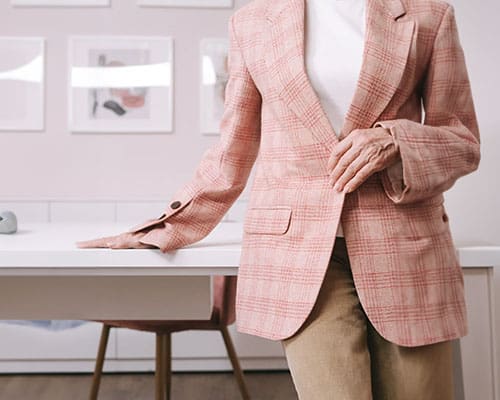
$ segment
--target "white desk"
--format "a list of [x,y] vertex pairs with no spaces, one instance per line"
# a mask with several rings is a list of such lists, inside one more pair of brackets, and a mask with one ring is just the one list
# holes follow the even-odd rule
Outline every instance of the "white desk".
[[131,226],[120,224],[79,224],[32,224],[24,226],[16,235],[0,235],[0,319],[169,319],[208,318],[211,310],[211,275],[236,275],[240,255],[241,225],[228,223],[219,225],[205,240],[186,248],[166,254],[150,249],[77,249],[75,241],[120,233]]
[[[210,275],[236,275],[239,260],[242,226],[238,223],[222,223],[205,240],[193,245],[164,255],[158,250],[135,250],[79,249],[74,245],[75,241],[118,233],[128,229],[130,224],[79,224],[30,224],[22,227],[16,235],[0,235],[0,319],[116,319],[207,318],[211,310]],[[458,389],[457,399],[476,400],[499,400],[498,348],[495,323],[493,267],[500,266],[500,246],[458,246],[458,253],[464,272],[469,323],[469,335],[461,339],[457,354],[461,359],[457,373],[463,375],[463,387]]]

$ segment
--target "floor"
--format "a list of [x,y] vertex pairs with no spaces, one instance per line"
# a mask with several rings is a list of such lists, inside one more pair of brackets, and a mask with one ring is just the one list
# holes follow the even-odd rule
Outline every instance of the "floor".
[[[88,374],[38,375],[0,375],[0,399],[11,400],[87,400],[92,376]],[[172,379],[172,400],[239,400],[240,398],[236,383],[231,373],[218,373],[174,373]],[[152,374],[105,374],[102,380],[99,396],[99,400],[154,400],[154,378]],[[257,372],[253,371],[244,373],[252,400],[296,400],[297,396],[289,373],[284,371]]]

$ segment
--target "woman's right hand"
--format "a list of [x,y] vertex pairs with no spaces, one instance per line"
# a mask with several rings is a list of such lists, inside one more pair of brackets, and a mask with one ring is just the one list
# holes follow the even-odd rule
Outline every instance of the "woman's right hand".
[[78,248],[99,248],[122,249],[154,249],[158,247],[151,245],[142,243],[138,240],[141,238],[148,232],[146,231],[140,231],[138,232],[125,232],[117,235],[104,237],[82,241],[75,242]]

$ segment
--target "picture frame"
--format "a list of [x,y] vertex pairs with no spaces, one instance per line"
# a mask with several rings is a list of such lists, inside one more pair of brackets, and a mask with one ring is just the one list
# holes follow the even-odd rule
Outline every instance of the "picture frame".
[[72,36],[68,40],[68,89],[69,105],[68,120],[69,130],[73,132],[117,132],[121,133],[132,132],[171,132],[173,124],[173,38],[168,36]]
[[145,7],[183,7],[190,8],[233,8],[233,0],[137,0],[137,5]]
[[0,131],[33,131],[44,130],[45,64],[45,38],[39,37],[6,37],[0,37],[0,91],[3,95],[0,99]]
[[200,130],[203,135],[216,135],[220,134],[220,127],[221,119],[224,109],[225,89],[229,77],[228,68],[228,58],[229,40],[226,38],[203,38],[200,42]]
[[26,7],[109,7],[111,3],[111,0],[11,0],[11,5],[15,6]]

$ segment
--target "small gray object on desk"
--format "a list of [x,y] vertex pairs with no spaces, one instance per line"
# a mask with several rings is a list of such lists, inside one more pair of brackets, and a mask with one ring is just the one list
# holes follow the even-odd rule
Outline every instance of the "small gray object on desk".
[[13,212],[9,211],[3,211],[1,212],[0,213],[0,234],[11,234],[17,232],[17,220],[16,216]]

